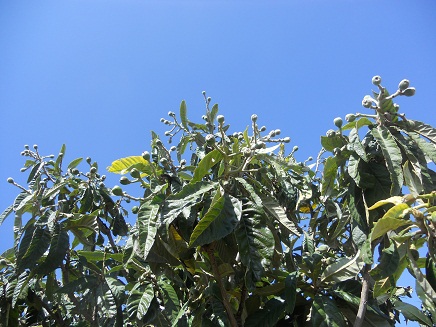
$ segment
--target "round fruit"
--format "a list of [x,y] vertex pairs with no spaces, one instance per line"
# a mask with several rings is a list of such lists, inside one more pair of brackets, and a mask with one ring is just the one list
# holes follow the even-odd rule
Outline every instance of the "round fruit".
[[149,161],[150,159],[150,153],[148,151],[144,151],[142,154],[143,159]]
[[7,179],[7,182],[12,184],[13,182],[14,184],[14,179],[10,177]]
[[91,158],[89,157],[88,158],[87,156],[86,161],[89,165],[91,162]]
[[112,188],[112,193],[117,196],[123,196],[123,191],[121,187],[117,185]]
[[362,106],[366,108],[371,108],[372,104],[372,98],[368,95],[367,95],[363,98],[362,102]]
[[403,79],[399,84],[398,88],[399,88],[400,91],[403,91],[408,88],[410,83],[409,80],[405,79]]
[[414,95],[416,91],[415,88],[411,87],[410,88],[406,88],[402,93],[403,95],[408,96],[412,96]]
[[95,174],[97,172],[97,168],[95,167],[91,167],[90,172],[91,174]]
[[345,118],[347,122],[351,122],[355,121],[356,117],[356,115],[352,114],[347,114],[345,117]]
[[326,136],[330,138],[335,136],[336,134],[337,133],[333,130],[331,129],[326,132]]
[[131,208],[133,214],[137,214],[139,210],[139,207],[137,206],[133,206],[132,209]]
[[284,138],[283,139],[284,144],[285,143],[289,143],[291,141],[290,137],[286,137]]
[[222,115],[218,115],[217,118],[217,120],[219,124],[223,124],[225,119],[226,118]]
[[374,76],[372,79],[372,83],[375,85],[380,85],[381,83],[381,77],[377,75],[378,76]]
[[130,184],[130,180],[125,176],[123,176],[120,178],[120,182],[122,185],[126,185]]
[[140,173],[138,169],[134,168],[130,171],[130,175],[134,178],[140,178]]
[[256,122],[258,118],[259,117],[255,114],[254,113],[251,117],[251,120],[254,122]]
[[341,128],[343,124],[343,122],[342,118],[338,117],[337,117],[334,119],[334,123],[336,127]]

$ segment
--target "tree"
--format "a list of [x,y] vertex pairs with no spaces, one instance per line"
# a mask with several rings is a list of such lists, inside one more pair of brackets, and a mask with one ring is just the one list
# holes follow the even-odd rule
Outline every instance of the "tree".
[[[436,129],[422,122],[407,119],[393,102],[396,96],[412,96],[415,92],[407,80],[401,81],[398,90],[390,96],[377,75],[372,81],[378,91],[362,100],[363,106],[373,110],[374,114],[348,114],[344,126],[341,118],[334,119],[335,129],[321,137],[322,148],[313,165],[294,158],[296,147],[288,154],[284,146],[291,140],[276,129],[267,133],[255,114],[251,116],[251,128],[230,134],[224,118],[203,91],[207,110],[201,124],[188,120],[186,105],[182,100],[179,116],[169,111],[169,119],[160,120],[167,125],[168,146],[152,131],[151,151],[114,161],[107,171],[121,175],[120,185],[139,185],[140,194],[133,196],[118,186],[108,188],[96,162],[87,157],[86,173],[78,170],[82,157],[64,165],[65,144],[57,157],[41,155],[36,145],[32,150],[27,145],[21,154],[27,158],[22,171],[30,171],[26,186],[19,185],[11,177],[7,181],[21,189],[14,203],[0,215],[0,224],[10,215],[14,216],[14,246],[0,256],[1,281],[0,298],[1,324],[5,326],[43,325],[73,326],[393,326],[401,317],[428,326],[436,325],[435,185],[436,173],[430,168],[436,161]],[[421,310],[403,301],[413,290],[396,284],[400,276],[408,271],[414,277],[416,293],[422,303]],[[132,227],[125,220],[130,201],[135,203],[131,210],[137,217]],[[177,135],[181,137],[177,146],[170,146]]]

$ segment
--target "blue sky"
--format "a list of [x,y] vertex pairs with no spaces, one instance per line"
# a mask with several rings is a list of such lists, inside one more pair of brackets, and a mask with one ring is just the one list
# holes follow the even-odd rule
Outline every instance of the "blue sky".
[[[41,152],[57,154],[62,144],[67,143],[66,160],[90,156],[103,168],[122,156],[137,155],[149,149],[150,129],[163,134],[164,129],[158,121],[170,110],[177,111],[181,100],[186,99],[190,119],[199,121],[204,109],[203,90],[217,102],[232,131],[243,130],[250,122],[250,114],[257,113],[260,123],[271,129],[280,128],[283,135],[292,138],[289,150],[295,145],[299,145],[298,160],[304,160],[309,156],[316,156],[320,148],[319,137],[333,127],[333,118],[367,110],[361,106],[361,98],[372,89],[371,77],[380,74],[387,89],[395,90],[401,79],[408,78],[417,90],[415,97],[397,99],[401,110],[410,118],[436,125],[433,96],[436,88],[436,21],[434,17],[436,2],[428,0],[416,1],[255,1],[144,1],[134,0],[112,1],[12,1],[0,0],[0,211],[7,207],[19,192],[5,181],[10,175],[20,182],[26,181],[19,171],[25,159],[20,156],[24,144],[38,144]],[[12,244],[11,217],[1,227],[0,252]],[[116,185],[119,176],[112,176],[107,185]]]

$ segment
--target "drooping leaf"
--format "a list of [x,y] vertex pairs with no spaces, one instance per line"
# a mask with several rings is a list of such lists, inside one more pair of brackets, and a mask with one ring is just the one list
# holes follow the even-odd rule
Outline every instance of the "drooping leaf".
[[371,241],[375,240],[385,234],[389,231],[394,230],[402,226],[406,226],[411,224],[411,222],[407,220],[401,219],[412,209],[405,203],[400,203],[389,209],[384,216],[375,223],[370,235],[371,237]]
[[190,183],[194,183],[202,180],[202,178],[208,174],[210,169],[214,166],[219,162],[220,162],[222,158],[222,154],[219,150],[215,149],[214,150],[208,153],[199,163],[196,168],[195,168],[193,177]]
[[416,321],[427,326],[432,326],[432,323],[430,319],[420,310],[416,307],[408,303],[403,302],[399,301],[395,301],[394,304],[395,309],[399,311],[403,314],[405,318],[412,321]]
[[21,272],[24,268],[34,268],[35,263],[37,262],[49,247],[51,239],[51,236],[49,230],[38,225],[33,231],[31,237],[29,247],[25,248],[25,252],[20,250],[22,249],[21,245],[20,248],[17,259],[17,270]]
[[426,259],[426,263],[425,267],[426,277],[428,281],[434,290],[436,291],[436,266],[432,258],[428,255]]
[[346,144],[345,140],[339,135],[337,134],[332,137],[322,136],[321,137],[321,144],[326,151],[333,152],[334,149],[336,148],[340,148]]
[[321,195],[324,196],[330,196],[334,188],[334,183],[336,178],[338,166],[337,165],[336,159],[333,157],[328,157],[324,164],[324,168],[323,172],[322,183]]
[[404,180],[403,173],[401,168],[402,160],[402,156],[400,150],[397,145],[394,138],[390,132],[385,126],[379,126],[371,130],[372,134],[375,138],[379,144],[383,153],[390,176],[392,184],[391,189],[391,195],[395,195],[399,194]]
[[355,127],[350,132],[348,138],[349,136],[349,143],[347,146],[348,149],[354,151],[362,160],[367,161],[368,161],[368,159],[364,148],[359,138],[358,131]]
[[13,212],[13,205],[11,205],[8,207],[1,213],[0,218],[0,226],[1,226],[3,222],[9,214]]
[[266,212],[270,215],[288,230],[292,233],[298,237],[302,234],[298,226],[292,221],[287,216],[285,211],[281,205],[272,197],[261,196],[261,199]]
[[387,199],[385,199],[378,201],[370,207],[369,206],[368,210],[373,210],[386,204],[392,204],[397,205],[403,203],[403,197],[399,196],[394,196]]
[[150,202],[146,202],[141,205],[138,214],[137,225],[138,223],[139,236],[138,240],[140,243],[142,251],[141,256],[144,259],[146,259],[150,250],[154,243],[155,238],[157,231],[157,222],[159,207],[161,207],[157,204],[154,204]]
[[353,257],[347,258],[341,258],[336,262],[326,267],[321,276],[321,281],[324,282],[332,282],[330,281],[339,282],[344,281],[353,278],[360,272],[363,267],[364,263],[360,257],[360,250]]
[[345,327],[346,325],[344,318],[336,305],[334,301],[327,296],[318,294],[320,295],[316,295],[312,305],[311,316],[311,320],[312,326],[317,327]]
[[262,217],[262,208],[257,207],[250,202],[243,204],[242,217],[235,231],[235,235],[238,242],[238,248],[242,263],[246,266],[254,281],[260,280],[264,270],[262,260],[268,260],[272,257],[274,246],[274,238],[265,221],[265,218]]
[[38,267],[38,273],[45,275],[53,271],[57,268],[61,266],[62,263],[69,248],[69,237],[67,232],[62,228],[61,224],[56,223],[52,232],[49,252],[43,263]]
[[412,123],[413,128],[412,128],[414,132],[415,132],[431,141],[434,144],[436,144],[436,129],[429,125],[419,121],[409,121],[409,123]]
[[241,217],[242,205],[239,200],[226,193],[222,197],[217,194],[211,206],[206,214],[202,218],[193,230],[189,243],[190,248],[206,244],[222,238],[224,237],[233,231]]
[[400,256],[396,247],[395,242],[391,242],[390,246],[382,250],[382,253],[380,258],[380,262],[377,266],[372,269],[370,273],[373,278],[377,280],[385,278],[390,276],[396,271],[399,266],[400,262]]
[[285,313],[286,304],[282,301],[275,298],[270,299],[264,306],[264,307],[260,309],[252,314],[248,316],[245,322],[245,327],[258,327],[256,326],[272,327],[276,326],[276,324],[281,318]]
[[293,272],[286,277],[285,282],[285,287],[284,298],[286,307],[286,311],[288,314],[292,314],[294,310],[296,302],[297,286],[297,273]]
[[26,292],[29,286],[28,283],[31,276],[28,271],[25,271],[21,272],[17,279],[17,280],[16,284],[13,290],[12,303],[12,307],[15,307],[17,300],[27,295]]

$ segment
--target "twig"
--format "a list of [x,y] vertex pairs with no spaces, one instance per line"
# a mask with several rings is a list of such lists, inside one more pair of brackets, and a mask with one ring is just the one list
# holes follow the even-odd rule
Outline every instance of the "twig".
[[217,263],[215,259],[214,252],[214,248],[213,244],[209,244],[211,245],[204,246],[205,249],[208,254],[209,258],[212,268],[214,277],[217,283],[221,293],[223,304],[227,313],[228,319],[229,317],[230,326],[234,327],[238,327],[238,325],[227,297],[227,294],[222,282]]
[[363,324],[366,311],[369,292],[369,271],[371,267],[371,265],[367,264],[365,264],[362,274],[363,279],[362,282],[361,299],[359,305],[358,312],[353,327],[361,327]]

